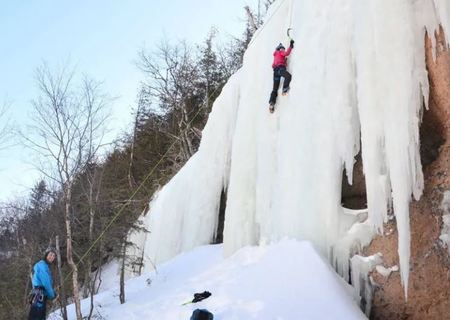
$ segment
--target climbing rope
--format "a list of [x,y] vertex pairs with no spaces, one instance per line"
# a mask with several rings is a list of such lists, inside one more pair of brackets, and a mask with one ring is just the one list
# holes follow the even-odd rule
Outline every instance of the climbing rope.
[[289,9],[289,25],[288,30],[291,29],[292,29],[292,22],[293,12],[294,0],[290,0]]
[[292,24],[293,10],[294,0],[290,0],[289,9],[289,22],[287,30],[287,34],[289,41],[292,40],[290,33],[292,30]]
[[[124,210],[131,202],[132,199],[134,198],[144,185],[144,184],[150,177],[159,166],[170,151],[175,145],[179,141],[176,138],[173,143],[169,147],[159,160],[149,172],[145,177],[140,184],[125,203],[120,207],[118,211],[113,217],[102,231],[101,233],[90,246],[86,252],[82,255],[76,265],[77,269],[79,265],[94,247],[97,242],[104,236],[107,231],[111,226],[117,219]],[[205,110],[202,105],[194,116],[189,122],[186,127],[179,135],[180,137],[187,131],[190,126],[200,113]],[[64,279],[64,283],[73,272],[73,270],[71,270]],[[222,87],[217,87],[211,95],[214,95]],[[201,104],[206,106],[207,96],[206,96]]]

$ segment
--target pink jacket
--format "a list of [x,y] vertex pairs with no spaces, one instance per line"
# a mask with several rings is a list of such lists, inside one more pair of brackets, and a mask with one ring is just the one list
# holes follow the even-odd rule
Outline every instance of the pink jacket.
[[292,48],[290,46],[286,51],[282,50],[277,50],[273,53],[274,57],[274,62],[273,60],[272,68],[274,68],[280,66],[286,66],[286,58],[291,52]]

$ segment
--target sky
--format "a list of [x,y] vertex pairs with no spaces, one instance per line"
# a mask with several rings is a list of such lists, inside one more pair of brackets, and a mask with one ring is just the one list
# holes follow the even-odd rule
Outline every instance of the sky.
[[[244,30],[245,4],[257,9],[258,0],[139,0],[121,1],[117,0],[73,1],[40,0],[36,1],[27,0],[17,1],[0,0],[0,105],[9,105],[8,113],[1,121],[8,119],[15,128],[24,128],[30,121],[31,101],[37,98],[39,93],[36,87],[34,75],[36,69],[45,61],[52,69],[67,63],[75,68],[78,75],[85,74],[103,83],[104,91],[115,98],[112,107],[112,120],[113,135],[128,130],[136,95],[142,75],[136,66],[137,52],[142,48],[152,49],[164,38],[170,41],[187,40],[190,44],[199,43],[206,38],[208,31],[214,26],[219,30],[221,39],[225,40],[231,36],[240,36]],[[35,154],[17,144],[0,151],[0,201],[7,201],[19,196],[25,196],[40,176],[33,163]]]

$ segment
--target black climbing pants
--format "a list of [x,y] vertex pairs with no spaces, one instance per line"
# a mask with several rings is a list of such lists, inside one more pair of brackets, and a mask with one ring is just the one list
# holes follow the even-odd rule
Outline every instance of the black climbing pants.
[[271,93],[269,103],[274,105],[276,102],[279,87],[281,78],[282,77],[284,78],[283,89],[283,90],[289,88],[289,85],[292,77],[290,73],[286,70],[286,67],[282,66],[278,67],[275,67],[273,71],[274,71],[273,78],[273,89]]

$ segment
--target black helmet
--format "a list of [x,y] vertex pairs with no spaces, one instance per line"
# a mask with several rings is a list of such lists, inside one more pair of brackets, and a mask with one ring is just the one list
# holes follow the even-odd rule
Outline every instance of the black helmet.
[[285,48],[281,42],[276,48],[277,51],[283,49],[285,50]]

